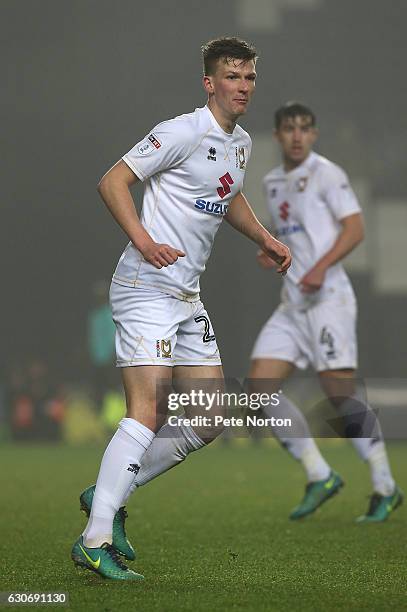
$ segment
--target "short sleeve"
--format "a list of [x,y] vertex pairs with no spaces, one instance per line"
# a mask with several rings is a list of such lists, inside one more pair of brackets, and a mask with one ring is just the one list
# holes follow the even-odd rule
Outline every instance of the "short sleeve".
[[361,208],[354,192],[351,186],[347,175],[342,169],[336,166],[322,169],[321,180],[322,197],[327,204],[335,218],[339,220],[351,215],[361,212]]
[[175,119],[163,122],[154,127],[152,131],[150,132],[127,153],[121,158],[137,176],[142,181],[146,180],[155,174],[171,168],[177,165],[187,158],[191,153],[193,149],[193,144],[190,131],[184,122]]

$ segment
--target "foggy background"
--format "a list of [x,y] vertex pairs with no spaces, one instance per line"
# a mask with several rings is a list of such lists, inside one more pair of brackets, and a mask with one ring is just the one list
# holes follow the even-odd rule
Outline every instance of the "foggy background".
[[[240,122],[253,138],[253,156],[247,173],[246,192],[260,219],[268,223],[261,191],[260,178],[280,159],[271,139],[273,111],[290,98],[305,102],[315,111],[321,133],[317,151],[345,167],[366,214],[367,240],[349,260],[348,268],[359,300],[359,348],[362,375],[370,377],[404,377],[406,358],[406,230],[407,226],[405,141],[407,132],[406,41],[407,3],[397,0],[238,0],[208,1],[62,0],[1,0],[2,115],[1,216],[2,305],[1,332],[3,383],[10,365],[31,357],[43,356],[61,378],[80,381],[86,360],[86,319],[92,303],[92,285],[101,278],[109,281],[127,239],[106,210],[95,189],[100,177],[158,122],[205,105],[206,99],[201,84],[201,44],[219,35],[238,35],[254,43],[259,51],[257,91],[250,110]],[[258,268],[255,261],[256,246],[224,224],[219,232],[208,268],[202,279],[202,298],[211,316],[227,375],[245,376],[251,347],[258,331],[279,301],[280,279]],[[142,189],[134,190],[135,201],[141,201]]]

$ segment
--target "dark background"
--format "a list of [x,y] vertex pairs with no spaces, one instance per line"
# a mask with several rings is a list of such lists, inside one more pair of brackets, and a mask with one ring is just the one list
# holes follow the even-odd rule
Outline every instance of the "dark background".
[[[240,123],[253,135],[253,145],[270,135],[274,108],[290,98],[305,101],[316,111],[321,132],[318,151],[342,165],[354,181],[365,184],[368,240],[362,263],[350,268],[360,307],[359,323],[361,368],[364,376],[405,376],[407,333],[405,323],[406,288],[404,222],[407,185],[405,157],[407,90],[405,78],[407,3],[397,0],[320,0],[307,10],[298,8],[298,2],[273,2],[279,18],[278,27],[244,25],[241,1],[140,2],[128,0],[1,0],[2,121],[1,208],[2,313],[1,324],[2,365],[33,355],[42,355],[69,378],[78,375],[85,338],[85,322],[91,303],[91,287],[95,280],[110,278],[127,239],[105,209],[95,189],[100,176],[158,122],[206,104],[201,84],[200,45],[215,36],[237,34],[253,42],[260,51],[257,92],[250,110]],[[211,260],[202,281],[202,296],[214,323],[227,374],[235,376],[245,375],[250,351],[257,332],[278,302],[280,279],[257,268],[254,259],[256,247],[225,225],[219,232]],[[265,222],[263,203],[256,192],[251,203]],[[142,191],[135,189],[135,197],[140,201]]]

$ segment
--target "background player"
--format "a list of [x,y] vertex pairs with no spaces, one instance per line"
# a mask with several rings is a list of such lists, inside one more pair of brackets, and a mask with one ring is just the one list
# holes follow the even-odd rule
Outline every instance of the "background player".
[[[241,191],[245,171],[251,148],[250,136],[235,122],[246,111],[255,87],[257,54],[252,46],[236,38],[221,38],[203,46],[204,68],[203,86],[208,95],[207,106],[157,125],[101,179],[99,191],[109,210],[130,239],[114,274],[111,289],[111,304],[116,327],[117,364],[122,370],[127,406],[127,416],[122,420],[103,457],[96,487],[89,487],[81,496],[81,506],[90,516],[86,529],[74,544],[72,556],[75,563],[109,578],[133,581],[141,577],[122,563],[118,554],[134,560],[134,552],[125,535],[123,504],[131,491],[147,450],[144,474],[145,481],[165,471],[213,439],[220,432],[208,427],[162,427],[165,415],[158,409],[163,398],[158,391],[158,382],[185,384],[191,379],[223,380],[220,356],[210,321],[199,296],[199,279],[211,250],[214,237],[223,217],[234,227],[254,241],[271,257],[278,261],[278,271],[283,274],[290,264],[289,250],[269,234],[256,218]],[[146,182],[140,221],[129,188],[138,180]]]
[[[293,265],[284,280],[281,304],[262,328],[253,348],[250,378],[283,380],[291,374],[295,367],[304,368],[310,363],[317,372],[321,386],[343,419],[345,428],[358,427],[360,436],[351,439],[361,458],[369,463],[373,485],[373,490],[368,511],[358,521],[383,521],[402,501],[402,493],[393,480],[379,423],[356,387],[354,378],[357,365],[356,302],[351,283],[340,262],[354,248],[363,240],[364,231],[361,210],[344,170],[311,150],[318,135],[314,113],[304,105],[290,102],[275,112],[275,136],[281,148],[283,163],[264,177],[264,188],[276,235],[287,243],[293,254]],[[277,428],[274,432],[293,457],[301,461],[307,475],[308,482],[304,499],[291,515],[292,520],[308,515],[341,488],[343,481],[329,466],[317,448],[302,414],[288,398],[282,395],[279,408],[267,408],[271,416],[282,412],[291,419],[302,438],[286,437]],[[259,252],[258,260],[266,269],[275,265],[264,252]]]

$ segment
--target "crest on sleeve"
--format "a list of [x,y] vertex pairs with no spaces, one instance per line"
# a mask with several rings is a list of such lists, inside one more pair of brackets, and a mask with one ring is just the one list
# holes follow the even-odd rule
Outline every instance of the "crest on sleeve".
[[148,139],[153,145],[156,149],[159,149],[161,147],[161,143],[155,135],[156,134],[152,133],[148,136]]
[[161,143],[154,133],[150,133],[143,141],[141,141],[137,148],[139,155],[147,155],[160,148],[161,147]]

